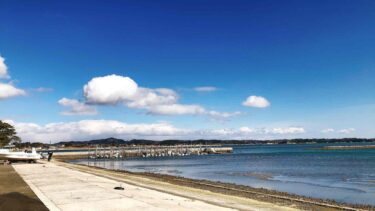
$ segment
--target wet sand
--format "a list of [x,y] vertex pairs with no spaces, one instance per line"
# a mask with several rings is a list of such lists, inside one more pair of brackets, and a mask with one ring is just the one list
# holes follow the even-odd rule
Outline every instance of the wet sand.
[[34,193],[21,177],[17,174],[12,166],[8,165],[7,166],[1,165],[0,168],[0,210],[19,211],[40,211],[49,210],[45,206]]

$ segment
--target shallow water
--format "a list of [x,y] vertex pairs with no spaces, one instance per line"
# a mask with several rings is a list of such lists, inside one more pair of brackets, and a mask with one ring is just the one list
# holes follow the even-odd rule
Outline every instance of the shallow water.
[[[281,191],[323,199],[332,199],[341,202],[375,205],[375,149],[347,150],[324,150],[316,149],[327,144],[303,144],[299,145],[270,145],[234,146],[234,154],[176,157],[134,158],[123,160],[99,160],[95,161],[80,160],[72,162],[99,166],[111,169],[120,169],[137,172],[150,172],[174,175],[197,179],[205,179],[247,185],[253,187],[261,187]],[[349,144],[335,144],[339,145],[351,145]],[[372,143],[361,143],[365,145]]]

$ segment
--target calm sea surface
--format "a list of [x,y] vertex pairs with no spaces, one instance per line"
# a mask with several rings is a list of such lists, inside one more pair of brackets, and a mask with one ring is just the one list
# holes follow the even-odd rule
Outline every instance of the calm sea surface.
[[[120,169],[137,172],[151,172],[181,176],[191,178],[234,183],[256,187],[260,187],[297,194],[318,198],[331,199],[341,202],[375,205],[375,149],[353,150],[322,150],[316,149],[328,144],[303,144],[299,145],[268,145],[234,146],[234,154],[176,157],[134,158],[123,160],[97,160],[96,162],[84,160],[72,161],[78,163],[94,165],[111,169]],[[339,145],[351,145],[349,144],[335,144]],[[367,145],[372,143],[361,143]]]

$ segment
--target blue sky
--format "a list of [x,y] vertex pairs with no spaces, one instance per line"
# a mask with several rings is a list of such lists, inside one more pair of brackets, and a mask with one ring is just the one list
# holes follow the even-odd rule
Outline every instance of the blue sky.
[[[0,118],[14,124],[24,139],[34,141],[80,139],[113,136],[122,138],[147,137],[158,139],[173,138],[254,138],[258,139],[306,137],[374,137],[375,109],[375,1],[156,1],[108,1],[104,2],[82,1],[14,1],[0,0],[0,54],[7,71],[0,80]],[[130,103],[142,101],[139,91],[128,96],[120,96],[121,101],[98,103],[98,93],[84,93],[83,88],[95,78],[103,79],[114,74],[120,81],[128,77],[142,89],[147,88],[147,94],[159,96],[156,88],[166,88],[173,91],[173,96],[178,95],[171,103],[160,102],[149,105],[130,106]],[[269,102],[268,106],[256,106],[257,101],[244,107],[243,103],[249,96],[257,96]],[[116,126],[102,129],[98,121],[112,121]],[[195,87],[214,87],[217,89],[205,92],[194,91]],[[83,129],[80,121],[99,131],[94,133]],[[55,127],[57,123],[68,128],[66,133],[59,133]],[[125,80],[119,91],[130,90]],[[4,85],[9,85],[21,92],[6,89]],[[88,94],[96,95],[95,99],[88,100]],[[104,82],[95,86],[109,86]],[[65,104],[58,101],[66,97]],[[117,131],[118,126],[126,131]],[[96,91],[103,92],[100,87]]]

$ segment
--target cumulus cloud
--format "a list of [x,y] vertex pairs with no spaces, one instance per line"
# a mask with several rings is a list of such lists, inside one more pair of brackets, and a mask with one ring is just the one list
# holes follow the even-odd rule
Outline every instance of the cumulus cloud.
[[178,101],[179,97],[177,93],[173,90],[164,88],[152,89],[139,87],[134,95],[125,102],[125,106],[126,105],[131,108],[146,109],[150,110],[149,109],[155,106],[164,105],[169,105],[174,104]]
[[84,103],[80,102],[79,101],[74,99],[63,98],[58,101],[58,103],[63,106],[71,109],[60,113],[63,115],[95,115],[98,113],[96,109],[93,107]]
[[337,132],[344,134],[349,134],[354,132],[356,130],[353,128],[345,128],[347,129],[342,129]]
[[234,112],[220,112],[212,110],[208,111],[205,111],[205,114],[209,116],[210,118],[215,120],[224,121],[234,117],[242,115],[243,113],[238,111]]
[[[9,98],[17,96],[21,96],[26,95],[26,92],[23,90],[15,87],[11,82],[7,83],[0,83],[0,100]],[[10,77],[8,74],[8,68],[6,64],[5,65],[5,60],[1,55],[0,57],[0,79],[9,79]]]
[[305,133],[305,129],[300,127],[289,127],[285,128],[274,128],[270,131],[269,132],[269,133],[278,134],[292,134]]
[[168,123],[134,124],[129,124],[124,122],[111,120],[86,120],[71,122],[65,122],[51,123],[43,125],[32,123],[15,122],[11,120],[4,120],[13,125],[14,125],[20,137],[25,141],[53,143],[60,141],[79,140],[86,140],[100,138],[115,137],[125,139],[142,138],[159,140],[172,138],[185,139],[210,139],[214,138],[219,139],[249,139],[282,138],[294,136],[305,133],[304,128],[300,127],[261,128],[255,128],[243,127],[236,129],[220,129],[200,130],[186,129],[178,128]]
[[102,77],[96,77],[92,79],[85,85],[83,89],[85,97],[88,103],[99,104],[115,104],[129,100],[136,94],[138,86],[137,83],[130,78],[116,75],[112,74],[114,75],[110,75]]
[[1,55],[0,58],[0,78],[9,78],[7,65],[5,64],[5,60]]
[[21,96],[26,95],[26,92],[24,90],[16,88],[16,87],[11,84],[1,83],[0,84],[0,100],[10,98],[10,97]]
[[207,110],[203,107],[199,105],[194,105],[174,104],[167,104],[163,105],[160,105],[154,106],[149,109],[148,114],[157,115],[204,115],[214,120],[223,121],[229,120],[229,119],[242,114],[241,112],[220,112],[212,110]]
[[[178,93],[171,89],[163,88],[159,88],[153,89],[139,86],[135,81],[128,77],[113,75],[107,75],[109,76],[97,77],[90,80],[83,88],[85,98],[88,104],[108,104],[112,105],[120,103],[130,108],[145,110],[147,114],[156,115],[205,115],[214,119],[227,119],[242,114],[239,112],[221,112],[205,109],[203,106],[194,104],[182,104],[178,102],[180,97],[179,97]],[[215,87],[198,87],[198,90],[205,91],[216,89]]]
[[354,132],[356,130],[353,128],[349,128],[336,130],[332,128],[326,128],[328,129],[324,129],[320,132],[325,133],[334,133],[345,134],[349,134]]
[[250,133],[267,134],[299,134],[304,133],[306,132],[304,128],[302,127],[286,127],[268,128],[257,128],[241,127],[239,130],[242,132],[246,133]]
[[267,139],[296,138],[300,135],[306,133],[305,129],[302,127],[290,127],[268,128],[259,128],[241,127],[237,129],[229,128],[200,131],[196,131],[194,132],[200,134],[200,136],[195,136],[207,139],[237,139],[241,140],[246,139],[256,139],[261,140]]
[[270,102],[265,98],[261,96],[256,96],[252,95],[254,96],[250,96],[241,104],[244,106],[250,107],[265,108],[269,106],[270,106]]
[[192,105],[172,104],[166,104],[164,105],[159,105],[151,107],[150,107],[148,112],[149,114],[166,115],[187,115],[185,114],[196,115],[203,114],[205,113],[205,109],[201,106],[197,105]]
[[128,124],[123,122],[111,120],[85,120],[74,122],[69,122],[51,123],[44,125],[40,125],[33,123],[20,123],[9,120],[5,121],[15,126],[19,136],[25,141],[40,142],[48,143],[50,140],[54,143],[59,141],[80,140],[85,140],[99,138],[116,137],[125,139],[138,138],[143,138],[162,139],[174,136],[180,136],[188,132],[189,130],[179,129],[167,123],[141,124]]
[[201,92],[212,92],[217,90],[217,88],[212,86],[203,86],[201,87],[196,87],[195,86],[194,91]]
[[326,128],[328,129],[324,129],[320,132],[325,133],[332,133],[336,131],[332,128]]

